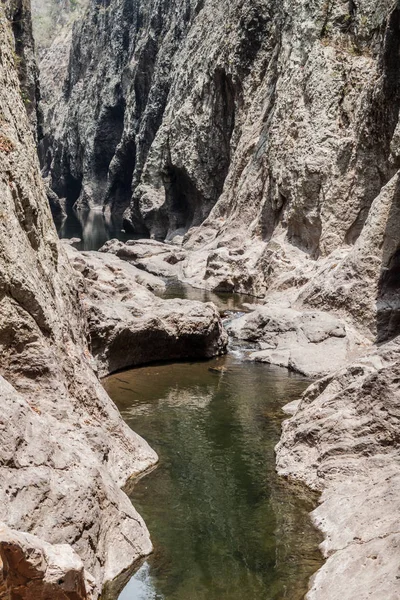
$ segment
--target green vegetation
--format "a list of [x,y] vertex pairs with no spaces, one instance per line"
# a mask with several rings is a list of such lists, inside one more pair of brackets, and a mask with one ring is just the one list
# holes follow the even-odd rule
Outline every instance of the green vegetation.
[[87,6],[88,0],[32,0],[32,15],[33,31],[36,44],[38,50],[44,49],[49,47],[58,34],[62,31],[63,27],[75,20],[79,17]]

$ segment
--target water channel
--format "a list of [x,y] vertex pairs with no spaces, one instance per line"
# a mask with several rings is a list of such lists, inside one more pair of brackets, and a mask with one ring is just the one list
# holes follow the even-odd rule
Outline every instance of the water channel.
[[275,474],[274,447],[279,438],[283,404],[298,397],[305,387],[305,380],[282,369],[243,361],[242,351],[237,350],[225,357],[205,362],[153,365],[114,375],[106,380],[105,387],[118,406],[125,421],[148,441],[161,457],[157,470],[137,482],[130,493],[132,501],[149,526],[155,551],[132,578],[118,600],[301,600],[306,592],[308,579],[322,562],[316,546],[320,540],[310,521],[308,513],[313,508],[313,499],[303,490],[295,490]]
[[[228,355],[210,361],[152,365],[115,374],[102,382],[128,424],[147,440],[160,456],[160,463],[153,472],[138,480],[129,491],[132,502],[146,521],[154,546],[154,552],[137,570],[119,596],[119,600],[302,600],[307,590],[309,577],[323,564],[318,545],[321,539],[308,518],[316,499],[309,492],[278,477],[275,471],[274,447],[279,439],[283,415],[282,406],[298,397],[308,384],[307,380],[284,369],[249,362],[247,348],[231,346]],[[234,318],[237,311],[246,310],[246,302],[255,300],[244,296],[217,294],[191,288],[176,282],[169,282],[164,297],[183,297],[195,300],[213,301],[228,318]],[[97,249],[105,236],[108,240],[111,229],[96,233],[97,219],[87,218],[78,238],[82,237],[82,249]]]

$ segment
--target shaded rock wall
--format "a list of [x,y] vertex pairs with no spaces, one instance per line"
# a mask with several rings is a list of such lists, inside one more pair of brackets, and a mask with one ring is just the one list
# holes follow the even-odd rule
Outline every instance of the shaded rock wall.
[[93,582],[89,581],[90,577],[84,570],[83,563],[69,545],[51,545],[30,534],[17,532],[1,524],[0,529],[0,600],[88,600],[92,598]]

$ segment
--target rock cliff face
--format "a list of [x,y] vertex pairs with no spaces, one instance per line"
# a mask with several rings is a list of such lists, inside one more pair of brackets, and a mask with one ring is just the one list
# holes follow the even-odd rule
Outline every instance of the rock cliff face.
[[[311,265],[344,249],[351,253],[338,277],[346,279],[350,270],[359,283],[351,291],[352,312],[376,337],[376,319],[393,334],[393,323],[385,301],[379,303],[385,314],[377,317],[377,306],[365,307],[372,294],[368,279],[373,279],[374,294],[379,298],[395,285],[396,259],[398,236],[373,258],[373,264],[353,252],[361,235],[369,236],[371,218],[384,237],[388,217],[373,210],[382,191],[389,206],[395,205],[395,178],[399,164],[399,135],[400,77],[396,58],[400,44],[400,8],[390,0],[353,0],[301,2],[297,0],[197,1],[150,2],[115,0],[105,3],[91,2],[81,23],[75,25],[72,37],[59,38],[41,62],[46,128],[42,149],[44,172],[50,175],[53,190],[70,205],[98,205],[124,217],[127,228],[156,238],[182,240],[186,248],[195,251],[187,265],[186,277],[197,285],[264,295],[284,275],[297,270],[297,283],[306,281]],[[342,284],[339,295],[328,300],[339,310],[349,299]],[[306,294],[311,303],[319,301]]]
[[[243,320],[239,336],[253,335],[261,321],[265,339],[262,360],[301,364],[311,311],[321,320],[306,341],[308,350],[321,341],[335,347],[341,370],[311,387],[286,426],[278,452],[278,469],[323,491],[323,501],[315,520],[328,536],[324,549],[330,558],[313,583],[310,597],[323,600],[373,596],[397,599],[398,503],[398,377],[400,205],[399,185],[400,153],[400,2],[389,0],[171,0],[109,0],[90,3],[82,23],[50,49],[42,63],[46,133],[41,145],[42,164],[54,191],[70,206],[99,205],[124,219],[126,227],[145,236],[183,245],[162,253],[154,244],[126,246],[114,243],[105,249],[155,273],[168,268],[180,279],[215,290],[241,291],[268,298],[268,306]],[[350,335],[359,347],[383,342],[346,368],[353,353],[341,332],[359,332]],[[282,338],[282,319],[276,319],[277,307],[284,308],[291,354]],[[313,374],[329,371],[329,351]],[[335,312],[334,329],[325,312]]]
[[[2,410],[0,425],[0,520],[12,528],[35,535],[18,537],[4,528],[0,528],[1,590],[5,598],[97,598],[101,586],[151,550],[149,535],[144,523],[120,488],[129,478],[154,464],[158,459],[147,443],[125,426],[116,409],[94,374],[85,336],[86,325],[83,318],[72,268],[58,242],[40,175],[35,145],[24,103],[24,88],[19,81],[16,71],[29,68],[19,51],[12,20],[17,19],[26,5],[18,3],[0,8],[0,278],[0,399]],[[71,548],[62,550],[58,543],[70,544],[97,581],[93,593],[82,575],[83,565]],[[21,584],[30,574],[33,580],[30,594]],[[24,568],[22,554],[28,560]]]

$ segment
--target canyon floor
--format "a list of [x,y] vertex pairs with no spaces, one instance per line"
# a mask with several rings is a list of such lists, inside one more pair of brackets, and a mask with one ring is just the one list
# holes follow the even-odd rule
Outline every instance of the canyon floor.
[[[247,306],[246,313],[228,324],[227,330],[232,338],[255,345],[255,350],[248,359],[286,367],[317,380],[304,393],[301,399],[288,405],[287,410],[291,418],[284,423],[282,437],[276,449],[278,473],[285,477],[302,481],[321,494],[320,503],[311,516],[314,523],[324,534],[325,540],[320,547],[327,561],[311,581],[307,599],[339,600],[345,598],[397,598],[399,591],[397,558],[399,554],[399,458],[397,449],[399,416],[398,339],[375,346],[365,329],[356,327],[354,320],[339,311],[317,310],[300,302],[305,288],[313,279],[309,276],[303,286],[277,290]],[[115,255],[124,261],[154,274],[180,278],[184,281],[192,281],[184,276],[189,263],[203,258],[190,255],[179,247],[143,240],[124,242],[110,241],[100,251]],[[318,269],[330,271],[329,264],[321,264]]]

